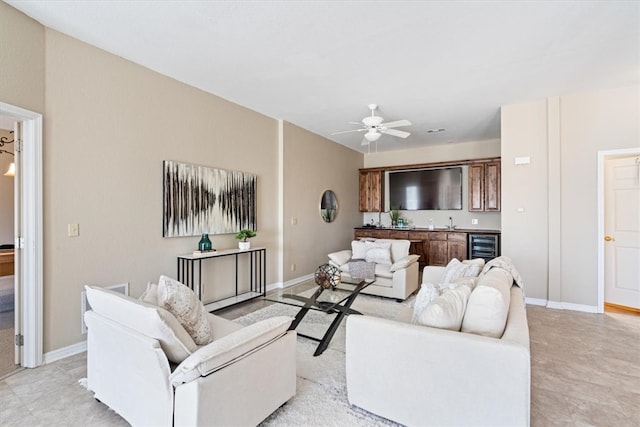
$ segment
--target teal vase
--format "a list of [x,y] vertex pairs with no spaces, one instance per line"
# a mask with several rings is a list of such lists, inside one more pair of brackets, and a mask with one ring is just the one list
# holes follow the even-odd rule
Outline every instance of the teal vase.
[[203,233],[205,234],[202,234],[201,240],[199,241],[198,248],[200,251],[208,251],[212,249],[212,244],[209,238],[207,233]]

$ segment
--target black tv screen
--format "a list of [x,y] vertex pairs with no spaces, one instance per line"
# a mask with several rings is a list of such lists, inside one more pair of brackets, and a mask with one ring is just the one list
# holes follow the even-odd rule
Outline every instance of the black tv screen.
[[416,170],[407,171],[389,172],[389,193],[390,209],[411,210],[462,210],[462,167]]

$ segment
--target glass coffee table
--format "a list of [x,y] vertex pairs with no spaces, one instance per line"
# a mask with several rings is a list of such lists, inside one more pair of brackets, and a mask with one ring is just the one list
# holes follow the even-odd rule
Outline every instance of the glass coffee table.
[[363,314],[358,311],[350,308],[353,303],[362,290],[374,283],[376,279],[363,279],[355,280],[343,279],[338,287],[334,289],[326,289],[316,285],[313,281],[308,281],[282,289],[267,295],[265,299],[271,301],[301,307],[289,329],[294,331],[299,324],[310,310],[322,311],[329,314],[337,313],[337,315],[322,338],[318,338],[298,333],[298,335],[320,342],[313,356],[318,356],[325,351],[344,317],[350,314]]

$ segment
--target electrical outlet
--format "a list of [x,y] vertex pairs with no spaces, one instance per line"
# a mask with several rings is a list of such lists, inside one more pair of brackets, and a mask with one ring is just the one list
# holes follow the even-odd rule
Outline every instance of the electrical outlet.
[[79,224],[75,223],[77,224],[68,224],[68,237],[75,237],[79,236]]
[[471,224],[474,225],[478,225],[478,219],[471,219]]
[[291,272],[294,272],[296,269],[296,264],[291,264],[291,268],[290,266]]

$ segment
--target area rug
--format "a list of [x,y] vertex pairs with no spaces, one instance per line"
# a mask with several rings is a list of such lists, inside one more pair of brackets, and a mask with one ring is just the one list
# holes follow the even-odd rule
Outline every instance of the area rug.
[[3,312],[14,311],[14,275],[4,276],[0,277],[0,313]]
[[[379,426],[398,426],[398,424],[355,407],[350,406],[347,397],[345,370],[345,329],[346,319],[344,319],[326,351],[318,357],[312,356],[319,342],[299,336],[297,340],[297,388],[296,395],[264,421],[261,426],[360,426],[364,427]],[[411,304],[412,298],[400,304],[394,300],[360,294],[351,307],[367,315],[393,319],[400,310]],[[310,311],[296,330],[303,334],[321,338],[336,315],[328,315],[319,311]],[[279,303],[275,304],[234,320],[244,325],[248,325],[267,318],[285,315],[294,317],[300,308]]]

